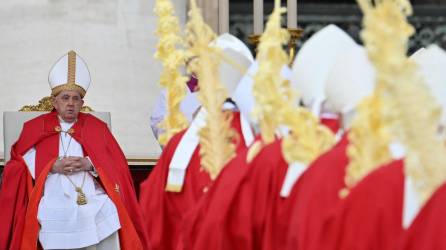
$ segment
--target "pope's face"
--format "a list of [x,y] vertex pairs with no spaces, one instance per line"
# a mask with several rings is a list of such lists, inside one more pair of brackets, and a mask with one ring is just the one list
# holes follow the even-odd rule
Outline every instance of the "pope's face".
[[53,100],[53,105],[56,110],[57,110],[58,114],[65,122],[70,122],[68,123],[74,122],[77,118],[80,111],[84,103],[83,99],[82,98],[78,92],[74,91],[63,91],[57,95]]

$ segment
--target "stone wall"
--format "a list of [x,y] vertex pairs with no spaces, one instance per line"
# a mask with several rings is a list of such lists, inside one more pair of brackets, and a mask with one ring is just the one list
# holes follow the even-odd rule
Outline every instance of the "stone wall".
[[[361,29],[361,24],[362,16],[361,12],[356,4],[326,4],[309,3],[307,4],[298,4],[298,23],[299,27],[303,28],[303,36],[298,43],[298,48],[313,34],[328,24],[336,24],[350,34],[357,42],[361,42],[359,38],[359,33]],[[409,46],[409,52],[411,53],[422,47],[435,43],[446,49],[446,4],[440,4],[436,5],[428,4],[419,4],[414,6],[414,15],[409,18],[409,22],[416,28],[416,34],[410,39]],[[252,1],[243,3],[232,3],[230,6],[230,33],[238,37],[248,43],[248,37],[253,31]],[[273,3],[265,3],[265,20],[273,8]],[[286,25],[286,15],[283,15],[281,24]],[[417,2],[422,2],[426,0],[421,0]]]
[[[157,40],[153,33],[156,25],[156,18],[153,13],[154,0],[27,0],[1,0],[0,8],[0,111],[18,110],[22,105],[37,104],[38,100],[50,93],[47,81],[49,69],[58,58],[71,49],[75,50],[87,63],[91,73],[92,83],[85,100],[87,105],[98,111],[110,111],[112,116],[112,130],[128,157],[138,158],[158,157],[160,149],[150,130],[149,121],[150,113],[159,93],[158,81],[160,65],[153,57]],[[177,7],[177,11],[184,24],[186,11],[186,0],[173,0]],[[0,125],[0,151],[3,151],[3,129]]]

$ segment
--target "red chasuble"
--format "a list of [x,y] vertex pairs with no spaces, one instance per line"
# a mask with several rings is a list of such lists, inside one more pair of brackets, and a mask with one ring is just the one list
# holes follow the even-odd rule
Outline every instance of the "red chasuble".
[[[179,240],[180,230],[184,216],[191,208],[195,206],[200,199],[207,191],[212,183],[208,173],[201,168],[199,152],[200,146],[196,148],[189,163],[187,168],[183,186],[181,192],[169,192],[165,190],[168,176],[169,166],[176,149],[186,131],[182,131],[171,138],[171,139],[164,149],[159,161],[150,174],[148,178],[141,184],[140,195],[140,204],[144,216],[147,222],[146,227],[148,231],[149,239],[152,248],[156,250],[163,249],[169,250],[178,248]],[[232,121],[232,126],[237,132],[239,138],[236,153],[246,148],[242,133],[240,116],[240,112],[235,112]]]
[[[60,127],[57,113],[54,111],[38,117],[25,123],[21,134],[18,140],[11,149],[11,160],[6,164],[3,175],[3,181],[0,193],[0,249],[16,249],[33,250],[39,248],[38,239],[39,225],[37,219],[38,206],[41,199],[46,178],[59,152],[59,135],[56,128]],[[85,155],[89,156],[99,175],[99,179],[104,189],[117,208],[121,226],[119,233],[121,249],[129,250],[138,249],[149,249],[146,233],[143,224],[143,219],[139,210],[132,180],[124,154],[109,130],[106,124],[89,114],[80,113],[77,121],[73,126],[73,138],[82,145]],[[33,180],[22,157],[32,147],[36,148],[35,182]]]
[[404,188],[403,160],[397,160],[375,170],[367,176],[352,189],[347,197],[338,204],[338,206],[329,217],[325,223],[319,235],[318,239],[310,249],[333,250],[392,250],[396,248],[396,243],[403,233],[402,220]]
[[324,220],[329,212],[336,207],[337,203],[340,201],[339,192],[344,186],[345,169],[348,164],[348,159],[346,152],[348,144],[347,132],[336,145],[331,149],[317,158],[310,166],[293,188],[287,202],[286,215],[283,216],[282,221],[288,224],[287,239],[277,238],[282,239],[276,243],[280,246],[286,245],[286,249],[292,250],[297,249],[309,249],[310,244],[318,234],[321,229]]
[[[279,140],[262,149],[261,151],[250,164],[246,163],[247,151],[239,155],[226,166],[208,193],[185,219],[183,227],[183,249],[285,249],[287,241],[291,216],[294,211],[295,201],[289,197],[281,197],[280,193],[288,168],[288,163],[284,160],[281,149],[281,141]],[[304,172],[294,185],[293,190],[300,190],[303,184],[307,192],[318,192],[313,190],[320,182],[322,177],[325,185],[319,186],[322,190],[319,195],[325,194],[323,201],[315,202],[314,206],[335,203],[331,200],[338,200],[338,195],[332,188],[342,187],[346,159],[345,152],[347,142],[346,137],[326,156],[322,157],[322,165],[320,161],[313,170]],[[313,201],[309,194],[302,198]],[[329,168],[331,164],[335,164],[338,168]],[[324,209],[319,209],[311,212],[317,213]],[[327,176],[331,178],[326,181]]]
[[329,129],[335,134],[339,131],[340,127],[340,121],[338,117],[332,114],[324,116],[322,113],[320,120],[320,123]]
[[443,184],[430,198],[421,210],[409,228],[403,235],[402,240],[397,250],[441,250],[446,249],[446,184]]
[[197,250],[206,249],[221,250],[225,249],[238,250],[261,249],[266,218],[272,204],[280,198],[279,194],[288,166],[281,154],[281,141],[277,140],[273,143],[264,147],[249,165],[246,164],[246,151],[240,154],[226,166],[210,190],[192,213],[184,225],[183,238],[183,249],[193,249]]

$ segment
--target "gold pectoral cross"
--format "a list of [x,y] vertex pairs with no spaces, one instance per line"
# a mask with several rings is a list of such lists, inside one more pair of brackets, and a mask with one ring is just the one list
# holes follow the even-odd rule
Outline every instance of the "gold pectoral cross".
[[87,200],[85,195],[83,191],[80,187],[76,187],[75,190],[78,193],[77,198],[77,204],[79,205],[83,205],[87,204]]

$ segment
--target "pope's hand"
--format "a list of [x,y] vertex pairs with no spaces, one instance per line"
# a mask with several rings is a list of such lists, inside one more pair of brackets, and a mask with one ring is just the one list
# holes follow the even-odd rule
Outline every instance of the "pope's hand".
[[89,159],[82,157],[75,157],[71,156],[69,157],[63,158],[56,161],[53,166],[52,171],[54,173],[64,174],[68,175],[73,174],[80,171],[91,171],[92,169],[92,165]]

